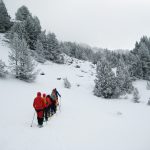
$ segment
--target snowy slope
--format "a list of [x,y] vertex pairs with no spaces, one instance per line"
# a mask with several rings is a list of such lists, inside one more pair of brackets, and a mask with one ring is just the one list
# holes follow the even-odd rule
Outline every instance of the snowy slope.
[[[37,65],[45,74],[44,76],[38,75],[37,80],[31,84],[11,78],[4,79],[0,79],[0,102],[1,106],[0,111],[0,116],[1,120],[0,125],[0,150],[39,150],[43,149],[60,150],[150,150],[150,145],[149,141],[150,137],[150,106],[146,105],[150,92],[146,90],[146,81],[141,81],[135,82],[134,85],[139,89],[142,103],[137,104],[133,103],[130,95],[128,99],[114,100],[106,100],[93,96],[92,91],[94,86],[95,70],[89,62],[78,61],[76,59],[73,64],[60,65],[49,62],[47,62],[43,65]],[[35,117],[33,127],[30,126],[34,112],[32,105],[34,97],[36,96],[37,91],[46,92],[48,95],[55,86],[62,95],[61,104],[61,108],[57,113],[57,114],[50,119],[47,124],[45,122],[43,128],[38,129],[36,119]],[[0,58],[7,63],[8,61],[8,57],[9,48],[5,43],[0,40]],[[63,80],[66,76],[72,85],[71,89],[65,89],[63,86]],[[76,68],[76,65],[80,65],[80,68]],[[61,78],[61,80],[57,80],[57,78]],[[1,34],[0,37],[4,38]]]

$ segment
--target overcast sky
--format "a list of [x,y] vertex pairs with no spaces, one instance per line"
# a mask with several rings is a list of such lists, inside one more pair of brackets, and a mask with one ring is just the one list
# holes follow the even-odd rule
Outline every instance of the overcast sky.
[[140,39],[141,36],[146,35],[150,37],[150,0],[3,0],[7,7],[8,11],[12,18],[14,18],[16,10],[22,5],[26,5],[32,14],[38,16],[41,22],[42,28],[55,33],[58,39],[62,41],[73,41],[81,43],[86,43],[90,45],[90,46],[106,48],[113,49],[131,49],[134,47],[135,41]]

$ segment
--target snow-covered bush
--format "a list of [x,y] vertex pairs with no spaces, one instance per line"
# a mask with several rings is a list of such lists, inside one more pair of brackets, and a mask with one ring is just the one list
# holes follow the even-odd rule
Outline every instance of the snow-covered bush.
[[148,105],[150,105],[150,97],[147,104]]
[[45,73],[43,72],[41,72],[40,75],[45,75]]
[[150,81],[147,81],[147,87],[146,85],[147,90],[150,90]]
[[64,64],[65,61],[64,58],[63,54],[61,54],[57,56],[57,59],[53,62],[60,64]]
[[61,80],[61,77],[58,77],[57,80]]
[[134,88],[133,95],[133,100],[135,103],[139,103],[140,102],[139,99],[140,99],[139,92],[137,88]]
[[64,86],[65,88],[69,88],[70,89],[71,88],[71,84],[66,77],[65,79],[64,77]]
[[77,84],[77,87],[80,87],[80,84]]
[[80,68],[80,66],[78,65],[76,65],[75,68]]
[[1,59],[0,61],[0,77],[5,77],[7,72],[5,69],[6,65],[5,64]]

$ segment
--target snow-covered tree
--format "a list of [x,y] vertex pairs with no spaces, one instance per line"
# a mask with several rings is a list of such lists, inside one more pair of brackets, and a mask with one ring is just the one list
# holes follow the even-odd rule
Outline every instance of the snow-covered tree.
[[145,43],[141,43],[141,46],[139,48],[139,56],[142,63],[143,77],[143,79],[150,80],[150,53]]
[[22,80],[28,81],[32,81],[35,80],[37,73],[37,71],[35,71],[35,64],[32,59],[31,56],[30,49],[29,51],[28,46],[25,40],[23,39],[20,44],[21,46],[21,50],[19,62],[20,63],[19,68],[19,78]]
[[127,54],[128,61],[127,59],[126,61],[126,65],[127,65],[129,69],[128,68],[130,75],[130,77],[133,79],[131,80],[142,79],[143,78],[143,74],[142,65],[141,61],[138,55],[137,54],[133,54],[131,51],[128,56]]
[[139,99],[140,99],[139,92],[137,88],[134,88],[133,95],[133,100],[135,103],[139,103],[140,102]]
[[45,52],[45,57],[47,60],[51,60],[52,61],[57,62],[58,58],[59,60],[59,56],[61,53],[60,52],[58,40],[57,41],[56,37],[54,33],[48,33],[47,38],[47,48]]
[[124,59],[120,59],[118,65],[116,73],[117,83],[118,89],[118,93],[119,91],[118,95],[123,95],[127,93],[131,93],[133,89],[133,87],[129,72],[128,73],[128,69],[123,60]]
[[140,64],[142,70],[142,74],[141,79],[150,80],[150,41],[146,38],[144,37],[143,39],[142,37],[139,43],[137,41],[135,47],[132,52],[132,53],[138,57],[139,59],[139,61],[138,61]]
[[34,71],[35,67],[35,65],[32,60],[31,56],[30,51],[28,48],[26,41],[23,39],[19,39],[18,35],[15,32],[14,38],[12,39],[10,47],[11,47],[11,51],[9,55],[10,66],[12,70],[15,75],[16,78],[27,81],[32,81],[34,80],[36,76],[36,72]]
[[31,49],[35,50],[36,44],[38,37],[41,32],[41,27],[39,19],[36,17],[28,16],[26,20],[24,21],[25,25],[25,28],[29,38],[29,40],[27,41],[30,48]]
[[19,64],[21,49],[21,44],[20,46],[21,40],[19,38],[18,34],[16,33],[15,32],[13,38],[10,42],[10,46],[11,50],[9,54],[9,60],[11,69],[14,74],[15,74],[16,78],[20,77],[19,76]]
[[37,53],[37,58],[36,59],[38,62],[43,63],[45,62],[44,55],[44,49],[42,43],[38,40],[37,39],[36,48],[37,49],[35,49]]
[[29,41],[28,33],[27,32],[25,28],[25,23],[23,22],[15,22],[13,26],[12,26],[10,31],[9,32],[7,36],[10,40],[13,39],[14,33],[16,33],[18,35],[19,39],[26,39],[24,40]]
[[0,1],[0,33],[4,33],[5,32],[11,27],[12,23],[10,21],[10,16],[8,14],[7,10],[3,1],[1,0]]
[[6,67],[5,63],[1,60],[0,61],[0,77],[3,77],[1,78],[5,77],[7,72],[5,68]]
[[28,16],[31,16],[31,14],[26,6],[21,6],[23,7],[20,7],[17,11],[15,15],[16,15],[16,20],[22,21],[26,20]]
[[40,41],[38,42],[41,42],[43,46],[43,49],[46,50],[47,48],[47,37],[45,29],[44,31],[43,31],[38,35],[38,39],[36,39]]
[[94,94],[99,97],[110,98],[114,98],[116,95],[115,96],[116,80],[115,75],[112,71],[111,67],[110,66],[106,60],[107,59],[102,59],[100,63],[99,61],[97,64],[97,73],[95,83]]

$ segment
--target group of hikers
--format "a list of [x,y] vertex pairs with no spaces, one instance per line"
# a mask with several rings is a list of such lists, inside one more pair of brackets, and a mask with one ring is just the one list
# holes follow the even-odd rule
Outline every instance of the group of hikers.
[[37,114],[37,116],[38,126],[41,127],[43,126],[43,122],[45,118],[45,121],[48,121],[48,118],[52,116],[52,115],[56,113],[57,109],[57,107],[59,104],[58,100],[58,96],[61,97],[61,96],[57,90],[56,87],[54,90],[53,88],[51,95],[41,94],[41,92],[38,92],[36,98],[34,99],[33,106]]

